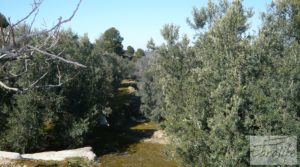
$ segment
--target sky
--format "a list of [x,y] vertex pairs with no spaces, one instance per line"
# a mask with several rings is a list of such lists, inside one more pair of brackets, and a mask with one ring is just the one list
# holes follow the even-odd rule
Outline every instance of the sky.
[[[135,49],[139,48],[146,49],[146,45],[150,38],[153,38],[155,43],[159,45],[163,42],[160,32],[163,25],[170,23],[180,26],[180,34],[187,34],[191,39],[195,33],[186,23],[186,18],[191,16],[192,8],[195,7],[199,8],[207,4],[207,0],[83,0],[78,11],[72,21],[62,26],[66,29],[70,28],[80,36],[87,33],[91,41],[92,42],[99,37],[106,30],[112,27],[117,28],[124,39],[123,44],[125,49],[129,45],[133,46]],[[67,18],[71,15],[77,4],[78,0],[43,0],[43,2],[36,17],[34,27],[41,28],[46,26],[49,27],[56,23],[59,17]],[[10,19],[13,23],[21,19],[30,11],[33,0],[0,0],[0,12]],[[250,21],[252,27],[251,31],[255,33],[260,24],[260,13],[266,10],[267,6],[272,0],[244,0],[243,4],[248,8],[253,8],[255,14]],[[28,21],[29,24],[33,16]]]

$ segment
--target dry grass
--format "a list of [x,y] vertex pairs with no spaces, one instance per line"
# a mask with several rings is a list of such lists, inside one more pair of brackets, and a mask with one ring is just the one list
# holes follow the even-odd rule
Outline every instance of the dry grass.
[[133,80],[125,79],[121,81],[121,84],[136,84],[137,82]]
[[119,97],[121,95],[131,94],[137,91],[136,90],[134,87],[130,86],[128,87],[126,87],[118,88],[118,93]]
[[131,127],[130,130],[142,133],[151,130],[155,131],[153,134],[136,142],[129,145],[123,150],[119,152],[114,152],[107,154],[101,156],[100,159],[103,167],[157,167],[179,167],[174,161],[168,160],[167,156],[164,154],[165,148],[165,144],[169,142],[166,137],[156,124],[152,122],[147,122],[143,123],[140,123],[136,125]]
[[168,160],[166,156],[163,153],[164,149],[164,145],[154,143],[142,142],[141,143],[137,143],[130,146],[125,152],[112,154],[108,154],[101,157],[101,162],[103,165],[103,167],[123,167],[121,166],[128,167],[178,167],[176,163],[173,161]]
[[75,157],[74,158],[70,158],[66,159],[63,161],[51,161],[33,160],[19,160],[7,161],[3,163],[1,161],[0,166],[1,167],[100,167],[100,164],[96,162],[92,162],[85,158]]

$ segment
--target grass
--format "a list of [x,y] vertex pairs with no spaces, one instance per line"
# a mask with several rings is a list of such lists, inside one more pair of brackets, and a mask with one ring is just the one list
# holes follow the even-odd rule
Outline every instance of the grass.
[[130,128],[130,129],[135,130],[140,130],[151,129],[155,129],[156,130],[160,128],[154,123],[152,122],[146,122],[144,123],[138,124],[131,127]]
[[159,144],[145,143],[137,143],[132,145],[124,152],[116,154],[111,154],[105,155],[101,157],[101,163],[106,167],[177,167],[176,163],[172,161],[167,160],[164,154],[163,155],[164,147],[164,146]]
[[98,131],[98,136],[92,136],[93,140],[91,144],[96,154],[100,157],[100,161],[103,167],[152,167],[177,167],[176,163],[167,159],[167,158],[163,153],[165,149],[165,145],[153,143],[145,142],[140,142],[143,140],[151,137],[158,127],[155,123],[149,122],[142,123],[137,123],[127,128],[129,129],[115,130],[111,129],[106,131]]
[[155,143],[143,142],[139,142],[143,139],[151,137],[154,132],[158,129],[158,126],[152,122],[144,122],[146,123],[141,123],[131,126],[125,135],[128,136],[132,135],[136,137],[140,135],[140,139],[133,142],[127,144],[126,147],[115,152],[111,152],[106,154],[103,154],[100,158],[101,164],[105,167],[179,167],[174,161],[168,160],[164,153],[165,149],[165,145]]

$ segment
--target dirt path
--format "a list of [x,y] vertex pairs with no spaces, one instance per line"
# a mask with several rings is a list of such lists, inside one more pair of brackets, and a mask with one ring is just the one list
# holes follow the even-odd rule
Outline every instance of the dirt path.
[[[174,161],[169,160],[165,153],[165,146],[169,141],[161,129],[160,131],[155,124],[151,122],[147,123],[141,123],[137,125],[130,128],[131,130],[136,132],[137,135],[140,131],[141,134],[147,134],[147,132],[151,132],[151,135],[149,135],[145,138],[143,138],[139,135],[133,136],[139,139],[138,141],[127,146],[127,148],[119,152],[111,153],[100,156],[101,167],[178,167]],[[129,133],[130,136],[132,135]]]
[[164,145],[169,143],[169,140],[168,139],[162,130],[159,130],[155,131],[153,135],[151,135],[153,136],[147,139],[144,139],[143,142],[147,142],[152,143],[160,144]]

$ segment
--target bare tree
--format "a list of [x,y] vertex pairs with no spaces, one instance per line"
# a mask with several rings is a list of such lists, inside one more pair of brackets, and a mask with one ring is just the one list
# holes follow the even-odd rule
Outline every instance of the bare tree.
[[[7,19],[0,12],[0,74],[0,88],[3,88],[9,91],[22,92],[30,90],[37,87],[38,82],[42,80],[48,74],[47,72],[43,74],[37,79],[31,82],[28,86],[20,88],[10,86],[8,81],[12,78],[16,79],[27,73],[28,69],[27,67],[29,62],[34,63],[32,60],[35,55],[39,54],[44,55],[45,61],[49,61],[58,60],[76,66],[85,68],[86,66],[74,61],[68,60],[62,57],[63,52],[59,53],[53,53],[49,52],[50,49],[56,46],[59,38],[59,31],[62,25],[72,20],[78,10],[82,0],[79,0],[77,5],[70,17],[65,19],[59,16],[57,23],[52,26],[53,27],[43,29],[38,31],[33,31],[33,26],[35,19],[38,14],[39,10],[42,0],[34,0],[32,5],[32,9],[26,16],[15,23],[12,23],[9,18]],[[7,64],[16,62],[19,61],[23,61],[24,70],[18,74],[13,74],[9,69],[5,69]],[[31,23],[24,32],[20,33],[16,33],[16,29],[22,25],[32,17]],[[57,67],[58,71],[57,77],[58,81],[58,85],[48,85],[49,87],[54,86],[61,86],[61,76],[58,65]],[[35,38],[41,39],[37,42],[33,43],[29,41]]]

